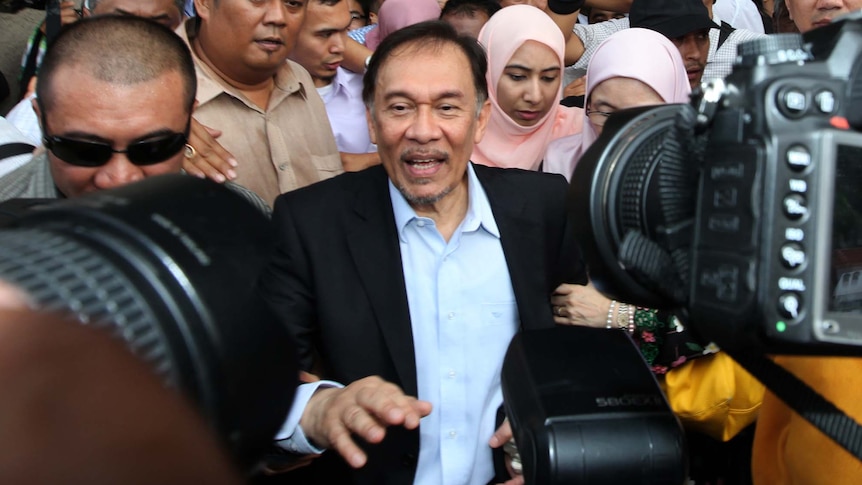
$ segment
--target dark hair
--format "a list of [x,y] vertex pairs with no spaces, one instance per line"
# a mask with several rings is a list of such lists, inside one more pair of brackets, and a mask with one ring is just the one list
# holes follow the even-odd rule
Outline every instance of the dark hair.
[[488,98],[488,91],[486,79],[487,61],[485,51],[475,38],[459,35],[451,25],[438,19],[415,24],[395,31],[384,38],[372,56],[363,80],[363,90],[362,94],[365,105],[370,109],[373,104],[378,74],[384,63],[399,49],[409,47],[417,51],[439,49],[448,44],[456,46],[466,57],[470,66],[477,98],[477,112]]
[[485,12],[489,18],[501,8],[497,0],[448,0],[441,11],[440,19],[447,15],[465,15],[474,16],[478,12]]
[[50,107],[52,102],[52,87],[58,70],[65,66],[71,66],[77,70],[85,72],[97,79],[120,85],[130,85],[152,80],[168,72],[179,72],[183,81],[183,95],[186,108],[191,113],[195,99],[197,85],[194,64],[189,48],[173,31],[155,22],[132,16],[111,16],[88,17],[65,27],[50,45],[40,68],[36,91],[38,101],[43,110]]
[[[86,8],[91,11],[97,8],[98,4],[104,0],[84,0],[82,7]],[[174,5],[178,11],[181,15],[185,12],[185,0],[173,0]]]

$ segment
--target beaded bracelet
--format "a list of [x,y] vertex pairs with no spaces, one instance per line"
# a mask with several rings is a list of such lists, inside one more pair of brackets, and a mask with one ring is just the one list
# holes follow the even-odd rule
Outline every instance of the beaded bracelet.
[[607,329],[611,329],[613,324],[614,318],[614,311],[616,304],[616,300],[611,300],[608,313],[607,315],[606,326]]

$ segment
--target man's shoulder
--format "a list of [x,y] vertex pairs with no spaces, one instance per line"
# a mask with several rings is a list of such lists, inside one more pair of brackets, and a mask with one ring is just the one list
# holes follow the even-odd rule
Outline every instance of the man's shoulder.
[[474,169],[478,178],[483,185],[489,184],[516,185],[524,188],[518,192],[526,192],[535,188],[540,188],[544,187],[552,189],[557,188],[564,188],[568,185],[565,179],[562,175],[537,171],[512,168],[507,168],[491,167],[477,164],[473,164]]
[[48,165],[47,155],[43,153],[34,156],[22,166],[0,178],[0,201],[18,198],[57,198],[58,196]]
[[728,36],[728,41],[732,42],[736,44],[766,37],[767,35],[765,34],[745,29],[736,29]]
[[307,91],[315,91],[313,80],[310,74],[303,66],[292,60],[288,59],[279,71],[277,75],[277,80],[281,83],[289,85],[297,84],[303,89]]
[[289,204],[304,209],[308,208],[326,206],[330,207],[351,203],[352,199],[349,194],[370,190],[379,189],[381,193],[388,194],[387,175],[382,165],[378,165],[356,172],[346,172],[325,180],[281,194],[275,201],[274,209],[284,204]]

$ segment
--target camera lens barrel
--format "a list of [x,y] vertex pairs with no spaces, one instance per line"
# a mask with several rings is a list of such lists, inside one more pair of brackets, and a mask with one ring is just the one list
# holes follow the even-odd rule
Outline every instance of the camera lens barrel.
[[38,206],[0,231],[0,278],[23,288],[36,308],[70,314],[81,323],[108,328],[144,361],[170,386],[178,388],[194,402],[222,438],[241,467],[251,466],[270,445],[272,438],[280,428],[293,397],[298,370],[290,337],[256,293],[256,282],[269,257],[274,238],[267,217],[233,191],[215,183],[183,175],[153,177],[139,183],[70,200]]

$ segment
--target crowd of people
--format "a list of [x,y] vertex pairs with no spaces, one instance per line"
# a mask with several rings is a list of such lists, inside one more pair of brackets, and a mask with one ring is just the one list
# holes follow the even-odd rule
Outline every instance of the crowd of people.
[[[629,332],[657,375],[706,353],[704,342],[688,343],[682,326],[673,316],[606,298],[591,286],[566,207],[567,184],[579,159],[601,134],[606,120],[619,109],[684,102],[701,83],[729,75],[740,43],[793,29],[805,33],[862,6],[862,0],[787,0],[767,4],[748,0],[537,0],[91,0],[62,3],[64,29],[48,43],[40,27],[22,57],[29,76],[21,100],[0,124],[0,201],[19,198],[62,199],[117,187],[161,174],[184,173],[226,184],[270,217],[278,243],[259,285],[260,294],[294,336],[304,380],[274,444],[297,459],[284,474],[255,480],[290,483],[524,483],[506,464],[503,447],[513,437],[508,422],[497,418],[503,401],[499,374],[507,346],[515,332],[557,325],[582,325]],[[819,483],[817,461],[789,470],[776,442],[795,418],[775,412],[754,451],[766,465],[755,471],[755,484]],[[829,460],[831,476],[858,477],[862,468],[851,456]]]

